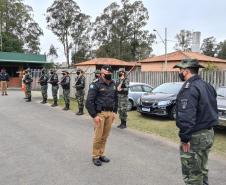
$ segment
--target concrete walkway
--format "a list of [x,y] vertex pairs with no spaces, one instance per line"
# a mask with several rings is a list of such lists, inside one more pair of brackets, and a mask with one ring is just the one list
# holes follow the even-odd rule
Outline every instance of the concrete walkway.
[[[32,103],[25,103],[22,92],[17,91],[10,91],[8,96],[0,96],[0,185],[183,185],[180,166],[178,151],[175,146],[149,135],[127,129],[128,130],[119,130],[114,125],[107,146],[107,150],[106,154],[111,158],[111,162],[100,167],[94,166],[91,161],[91,155],[93,128],[91,119],[86,115],[81,117],[77,116],[72,112],[65,112],[58,108],[52,108],[48,105],[43,105],[39,103],[38,99],[33,99]],[[226,179],[226,162],[211,156],[210,165],[210,185],[225,185]]]

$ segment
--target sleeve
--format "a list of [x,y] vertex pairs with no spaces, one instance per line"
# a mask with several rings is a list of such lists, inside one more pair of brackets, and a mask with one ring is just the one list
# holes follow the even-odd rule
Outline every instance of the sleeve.
[[194,87],[190,87],[190,88],[185,90],[182,95],[178,98],[177,103],[178,103],[177,108],[177,123],[176,123],[179,129],[179,136],[182,142],[186,143],[190,141],[193,129],[195,127],[196,123],[197,110],[199,97],[199,93],[197,89]]
[[124,82],[124,88],[121,90],[125,91],[128,91],[129,89],[129,79],[127,77]]
[[93,118],[97,116],[97,113],[95,105],[95,100],[97,95],[98,89],[96,85],[97,84],[91,83],[89,88],[86,102],[86,107],[90,116]]

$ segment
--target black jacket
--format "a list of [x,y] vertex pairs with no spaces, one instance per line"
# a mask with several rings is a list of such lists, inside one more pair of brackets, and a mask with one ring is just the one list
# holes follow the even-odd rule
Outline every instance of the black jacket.
[[76,90],[83,90],[85,87],[85,78],[82,74],[82,76],[77,76],[75,79],[75,86]]
[[186,143],[189,142],[193,133],[203,129],[209,129],[218,124],[218,116],[217,103],[216,99],[217,95],[215,89],[209,84],[201,79],[198,75],[195,75],[185,82],[177,96],[176,108],[177,114],[176,123],[179,130],[179,134],[181,141]]
[[58,81],[59,83],[58,79],[58,75],[56,73],[52,73],[54,74],[51,74],[48,82],[53,86],[58,86]]
[[9,81],[9,76],[7,72],[0,72],[0,81]]
[[70,76],[63,76],[60,83],[63,89],[70,89]]
[[111,81],[110,84],[105,83],[105,82],[102,77],[94,82],[91,83],[89,89],[87,98],[86,103],[86,107],[91,117],[96,117],[98,113],[99,113],[106,108],[107,109],[111,110],[116,113],[117,113],[118,103],[117,95],[116,86],[114,81]]

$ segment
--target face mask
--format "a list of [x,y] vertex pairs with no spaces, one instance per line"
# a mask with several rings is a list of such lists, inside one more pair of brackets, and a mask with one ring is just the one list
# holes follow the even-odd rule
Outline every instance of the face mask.
[[185,81],[185,78],[182,71],[181,73],[180,71],[179,76],[179,77],[181,81]]
[[99,75],[95,75],[95,78],[99,78]]
[[77,75],[80,75],[80,72],[76,72]]
[[105,74],[104,77],[106,80],[111,80],[112,79],[112,75],[110,74]]
[[53,74],[53,72],[50,72],[50,74]]
[[122,77],[123,74],[121,73],[120,72],[119,77]]

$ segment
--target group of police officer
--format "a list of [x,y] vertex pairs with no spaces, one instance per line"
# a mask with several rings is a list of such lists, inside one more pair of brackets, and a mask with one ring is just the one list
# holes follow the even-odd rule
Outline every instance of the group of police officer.
[[[214,136],[214,132],[213,127],[218,124],[218,116],[216,96],[217,96],[215,89],[209,84],[201,79],[198,74],[199,68],[204,68],[194,59],[185,59],[173,67],[180,69],[179,76],[180,80],[185,81],[177,97],[176,110],[176,124],[179,129],[179,136],[181,141],[180,152],[182,171],[185,184],[190,185],[208,185],[208,170],[207,165],[209,152],[213,144]],[[104,155],[106,143],[114,120],[118,111],[121,122],[118,126],[120,128],[126,128],[127,118],[127,109],[129,82],[125,70],[119,70],[119,79],[115,82],[112,78],[113,71],[111,66],[106,65],[95,72],[95,78],[89,86],[89,89],[85,105],[89,115],[93,118],[94,126],[94,133],[92,159],[94,165],[100,166],[104,163],[110,162],[110,159]],[[39,81],[42,88],[42,93],[43,99],[42,103],[46,103],[47,97],[46,91],[47,87],[47,83],[51,83],[54,100],[53,106],[57,106],[57,92],[60,84],[63,89],[63,93],[65,104],[64,110],[69,110],[70,104],[69,93],[70,95],[70,79],[69,72],[65,71],[62,71],[63,77],[58,83],[58,77],[55,71],[53,69],[49,78],[47,77],[45,69],[43,71]],[[79,68],[76,72],[77,76],[75,80],[76,95],[79,111],[75,114],[83,116],[85,88],[85,79],[84,72]],[[30,77],[25,77],[24,82],[28,83],[27,80]],[[29,93],[27,97],[31,97]]]

